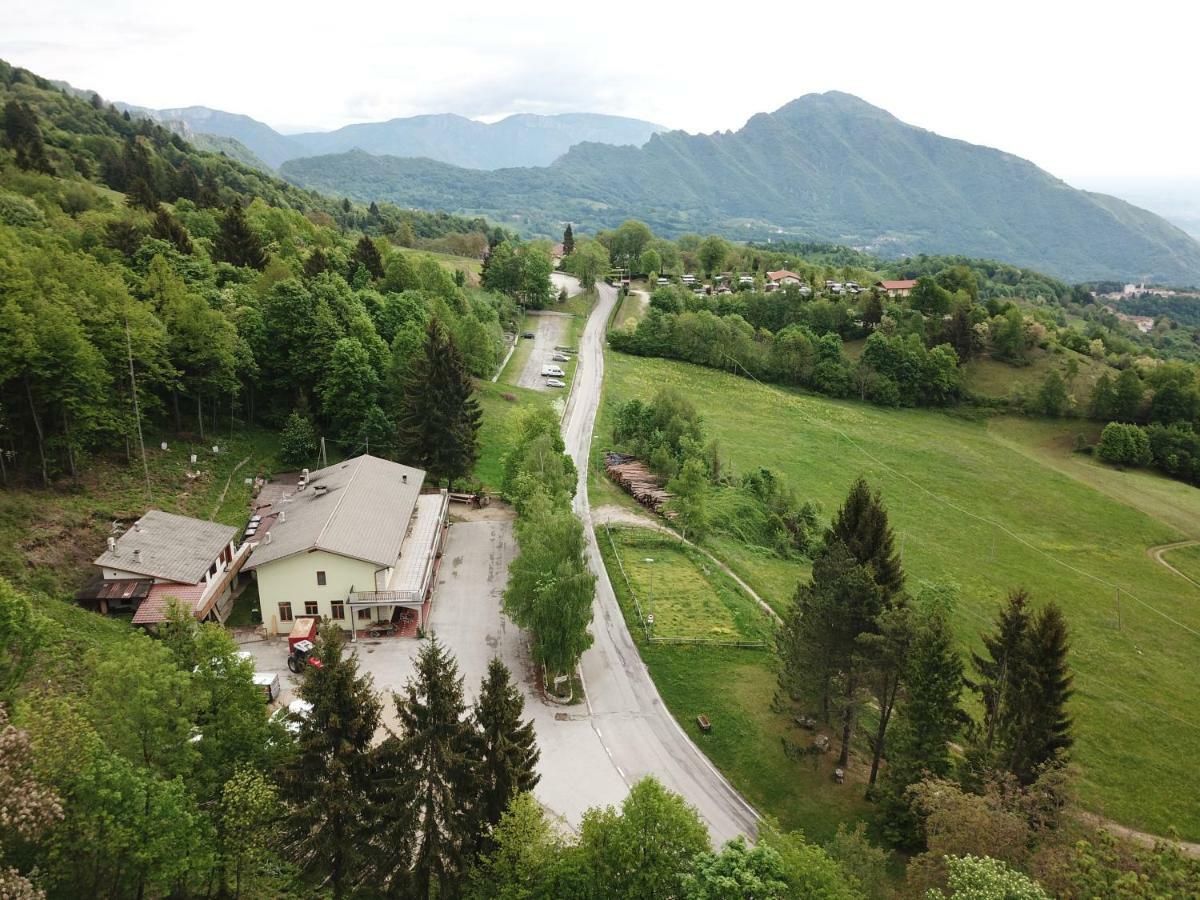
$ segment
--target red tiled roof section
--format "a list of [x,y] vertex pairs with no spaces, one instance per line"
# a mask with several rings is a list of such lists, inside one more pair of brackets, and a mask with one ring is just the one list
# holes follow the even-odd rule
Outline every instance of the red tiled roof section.
[[789,277],[800,281],[804,280],[800,276],[793,272],[786,270],[775,271],[767,272],[767,277],[773,281],[777,281],[783,278]]
[[133,624],[150,624],[165,621],[168,601],[168,597],[175,597],[187,607],[191,608],[194,613],[203,596],[207,585],[203,583],[192,585],[177,583],[160,583],[153,585],[146,597],[139,606],[133,618]]
[[879,282],[879,286],[886,290],[910,290],[916,286],[918,280],[912,279],[905,280],[884,280]]

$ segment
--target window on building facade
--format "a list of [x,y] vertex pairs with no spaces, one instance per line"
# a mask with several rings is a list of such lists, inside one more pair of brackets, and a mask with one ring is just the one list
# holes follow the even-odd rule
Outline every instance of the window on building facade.
[[369,608],[365,609],[361,609],[357,611],[357,616],[359,620],[370,620],[371,616],[371,612]]
[[291,606],[290,602],[281,602],[279,605],[279,617],[281,622],[289,622],[293,620]]
[[317,583],[318,585],[323,586],[327,584],[326,577],[326,571],[316,571]]
[[310,616],[318,615],[318,603],[315,601],[305,601],[304,605],[305,615]]
[[332,619],[337,620],[345,620],[345,607],[343,603],[339,602],[334,602],[332,605]]

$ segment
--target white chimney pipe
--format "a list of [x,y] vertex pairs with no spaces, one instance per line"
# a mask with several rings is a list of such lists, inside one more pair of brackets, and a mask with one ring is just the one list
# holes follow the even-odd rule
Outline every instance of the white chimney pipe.
[[115,553],[116,549],[116,538],[111,536],[107,538],[107,544],[108,552]]

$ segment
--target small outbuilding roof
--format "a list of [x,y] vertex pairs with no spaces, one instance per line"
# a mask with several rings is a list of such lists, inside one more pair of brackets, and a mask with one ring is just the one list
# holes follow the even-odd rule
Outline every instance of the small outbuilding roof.
[[424,471],[365,454],[311,473],[305,486],[269,509],[273,518],[265,534],[260,529],[257,546],[244,568],[251,569],[297,553],[320,550],[389,567],[397,561],[425,476]]
[[114,550],[106,551],[94,560],[95,566],[186,584],[197,584],[237,533],[236,527],[164,512],[159,510],[150,510],[144,515],[117,540]]
[[778,281],[784,278],[792,278],[798,281],[804,280],[796,273],[786,270],[770,271],[766,273],[768,278],[773,281]]
[[905,279],[903,280],[884,280],[877,282],[877,286],[885,290],[910,290],[916,286],[918,280],[912,279]]

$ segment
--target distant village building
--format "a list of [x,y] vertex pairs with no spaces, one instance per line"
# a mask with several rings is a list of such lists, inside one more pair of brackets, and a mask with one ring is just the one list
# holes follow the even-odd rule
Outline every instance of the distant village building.
[[426,626],[447,523],[448,494],[444,491],[423,494],[424,471],[365,454],[303,476],[295,491],[258,510],[255,548],[246,568],[255,572],[264,624],[269,635],[289,631],[295,618],[307,616],[325,617],[352,633],[382,622],[394,622],[401,631],[412,634]]
[[877,281],[874,286],[879,289],[886,292],[890,298],[907,297],[915,287],[918,282],[914,279],[904,279],[902,280],[885,280]]
[[1155,322],[1155,318],[1149,316],[1130,315],[1118,312],[1115,314],[1119,320],[1131,324],[1135,327],[1142,333],[1147,334],[1154,330]]
[[767,278],[779,286],[796,285],[803,283],[803,279],[797,274],[787,270],[780,270],[767,272]]
[[151,509],[119,537],[109,537],[107,550],[93,561],[99,573],[75,595],[76,601],[102,614],[131,613],[133,624],[152,625],[166,620],[169,601],[174,598],[189,608],[197,620],[224,621],[230,611],[232,591],[251,547],[245,543],[239,548],[234,541],[238,528]]

